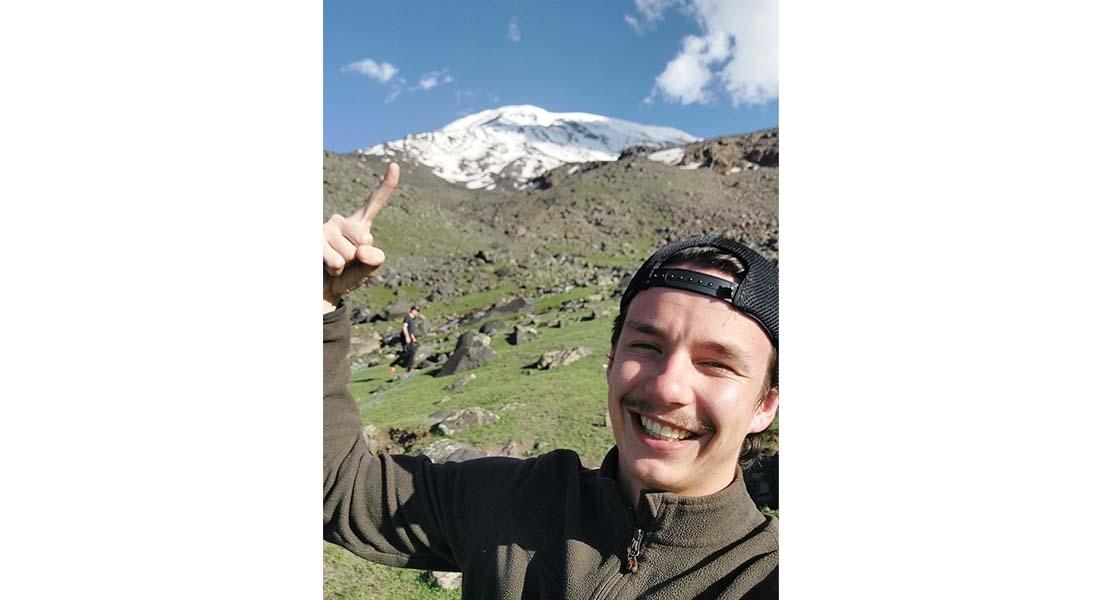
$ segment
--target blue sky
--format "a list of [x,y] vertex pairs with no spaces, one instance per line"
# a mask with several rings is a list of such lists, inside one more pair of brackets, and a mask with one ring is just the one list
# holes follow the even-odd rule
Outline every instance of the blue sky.
[[462,116],[506,104],[533,104],[554,112],[588,112],[649,124],[675,127],[700,137],[746,132],[778,125],[778,109],[776,0],[618,0],[504,1],[424,0],[386,3],[349,0],[324,0],[324,149],[345,152],[422,131],[433,131]]

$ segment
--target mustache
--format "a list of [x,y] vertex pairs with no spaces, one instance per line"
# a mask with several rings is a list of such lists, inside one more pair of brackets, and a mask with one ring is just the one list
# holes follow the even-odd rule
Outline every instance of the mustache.
[[[625,408],[632,409],[638,412],[657,415],[661,414],[663,403],[645,397],[632,394],[624,394],[620,399],[620,405]],[[665,420],[679,428],[697,432],[709,432],[714,430],[714,426],[710,423],[694,418],[687,419],[670,416],[660,415]]]

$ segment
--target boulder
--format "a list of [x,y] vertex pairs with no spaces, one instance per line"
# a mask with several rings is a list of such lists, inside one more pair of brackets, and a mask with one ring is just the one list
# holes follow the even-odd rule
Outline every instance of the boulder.
[[440,371],[440,375],[449,375],[479,367],[495,359],[497,356],[490,346],[490,337],[481,333],[471,331],[461,335],[455,349]]
[[352,324],[360,324],[370,322],[373,315],[371,313],[366,307],[356,305],[352,307],[349,314],[349,318]]
[[625,292],[629,285],[632,280],[632,275],[625,275],[619,282],[614,291],[613,296],[620,296]]
[[383,453],[389,445],[390,440],[388,434],[381,431],[375,426],[371,424],[367,424],[363,428],[362,432],[369,452],[373,454]]
[[418,454],[426,456],[434,463],[439,464],[446,462],[462,462],[466,460],[488,456],[488,454],[476,448],[469,443],[446,439],[434,442],[423,449]]
[[443,388],[447,391],[455,391],[453,392],[461,391],[468,383],[476,378],[476,373],[469,373],[468,375],[456,380]]
[[413,364],[414,368],[422,368],[429,358],[434,355],[434,349],[429,345],[423,345],[417,344],[416,347],[413,359]]
[[429,584],[444,589],[449,590],[460,589],[463,575],[459,572],[431,571],[427,573],[427,580]]
[[496,320],[488,320],[479,328],[479,332],[489,336],[494,337],[507,330],[508,325],[502,321]]
[[404,317],[408,313],[412,306],[410,302],[403,300],[396,300],[383,311],[388,321],[391,320]]
[[537,369],[546,370],[565,366],[592,354],[592,349],[583,346],[574,348],[567,350],[553,350],[545,352],[536,362],[533,367]]
[[516,458],[522,458],[532,451],[534,446],[533,442],[523,439],[511,439],[500,449],[500,454],[504,456]]
[[492,317],[509,315],[529,311],[534,307],[534,303],[525,297],[521,296],[510,301],[495,305],[487,311],[486,316]]
[[526,342],[538,334],[537,328],[526,326],[516,325],[511,333],[508,337],[508,342],[513,345],[518,345]]
[[434,412],[426,418],[429,429],[449,417],[454,415],[457,411],[441,409]]
[[350,344],[349,355],[355,356],[374,353],[381,349],[382,345],[381,340],[381,336],[376,333],[370,333],[365,336],[355,336],[350,339]]
[[497,415],[481,407],[471,407],[459,410],[441,420],[432,427],[431,431],[450,436],[461,434],[482,426],[497,423],[501,419]]

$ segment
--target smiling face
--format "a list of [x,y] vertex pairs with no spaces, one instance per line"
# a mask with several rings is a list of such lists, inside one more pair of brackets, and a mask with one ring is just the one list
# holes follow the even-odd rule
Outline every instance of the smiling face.
[[[659,287],[642,290],[630,303],[624,325],[606,371],[609,409],[619,456],[619,480],[634,501],[642,489],[669,491],[686,497],[713,494],[729,485],[735,478],[741,446],[747,434],[762,431],[771,423],[778,405],[778,388],[765,388],[772,343],[759,325],[724,301],[693,292]],[[721,271],[695,268],[700,272],[728,279]]]

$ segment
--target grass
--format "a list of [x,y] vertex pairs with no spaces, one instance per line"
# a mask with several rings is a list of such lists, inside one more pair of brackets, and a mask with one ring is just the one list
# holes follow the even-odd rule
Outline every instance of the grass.
[[[457,393],[443,389],[468,373],[434,378],[429,371],[393,382],[385,364],[355,372],[350,383],[353,396],[359,401],[364,422],[380,427],[425,431],[427,416],[442,408],[453,410],[478,405],[499,414],[501,422],[453,438],[485,448],[500,447],[515,438],[538,443],[541,451],[557,448],[569,448],[577,451],[586,464],[596,466],[613,443],[611,431],[603,426],[606,397],[604,367],[611,326],[611,318],[580,322],[575,312],[562,329],[542,327],[534,339],[520,346],[510,346],[501,335],[492,339],[491,346],[498,354],[497,360],[473,371],[477,377]],[[587,345],[594,353],[567,366],[550,371],[527,369],[544,351],[568,348]],[[425,445],[443,437],[430,434],[420,445]],[[502,408],[515,402],[524,405],[507,410]],[[553,318],[557,312],[544,314],[543,319]]]
[[[510,346],[501,335],[493,338],[490,346],[499,354],[496,360],[473,371],[478,376],[458,392],[448,392],[443,388],[468,373],[436,378],[427,371],[393,382],[385,364],[354,372],[349,386],[360,407],[364,423],[426,432],[426,416],[441,408],[454,409],[479,405],[501,416],[498,424],[453,437],[481,448],[499,448],[512,439],[539,444],[538,453],[561,447],[576,450],[586,465],[596,467],[613,443],[612,431],[604,426],[606,391],[604,367],[611,326],[611,318],[579,322],[580,312],[560,314],[554,309],[563,302],[584,297],[594,290],[580,288],[539,301],[542,323],[561,315],[566,326],[559,328],[540,327],[536,338],[519,346]],[[460,598],[459,590],[442,590],[425,583],[419,570],[397,569],[369,563],[334,545],[324,544],[324,595],[325,599],[388,600],[414,599],[427,600]],[[582,346],[593,348],[593,354],[564,367],[548,371],[533,371],[526,368],[546,350]],[[431,433],[413,447],[420,448],[443,437]],[[514,315],[504,321],[527,321],[527,315]],[[481,304],[470,299],[470,306],[480,307],[489,296],[483,295]],[[611,300],[593,306],[600,309],[615,303]],[[521,404],[505,411],[507,404]],[[439,403],[445,395],[452,399]]]
[[398,569],[368,562],[335,545],[324,543],[324,574],[323,597],[327,600],[456,600],[461,598],[460,590],[445,590],[432,586],[422,579],[420,570]]

